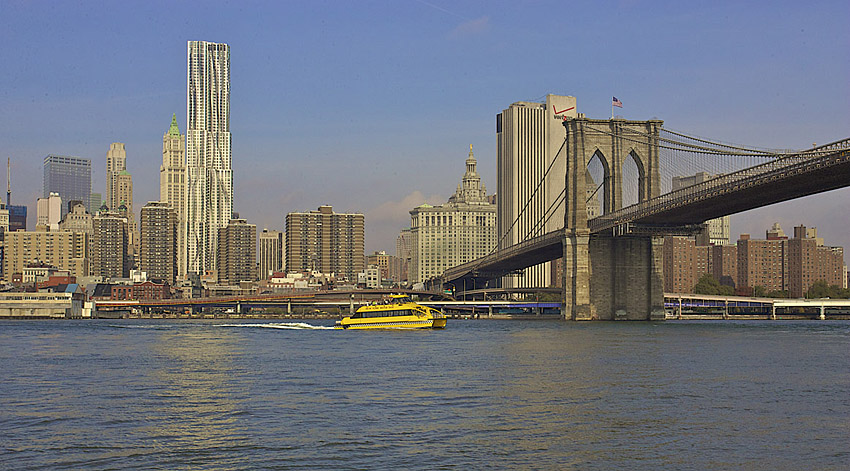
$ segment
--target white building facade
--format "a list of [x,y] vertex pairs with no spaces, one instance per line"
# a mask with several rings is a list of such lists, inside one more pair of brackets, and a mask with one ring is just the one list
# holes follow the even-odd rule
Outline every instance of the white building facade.
[[179,132],[176,115],[173,115],[169,130],[163,135],[162,164],[160,168],[160,201],[168,204],[175,210],[177,219],[177,279],[184,279],[186,275],[186,248],[185,244],[186,236],[185,199],[186,189],[186,147],[185,136]]
[[410,247],[411,257],[408,276],[411,283],[418,283],[440,275],[448,269],[486,255],[492,251],[496,243],[496,207],[488,201],[485,188],[476,170],[476,162],[471,147],[466,164],[466,171],[456,192],[445,205],[435,206],[424,204],[411,210]]
[[187,84],[186,175],[186,254],[187,272],[202,274],[216,271],[217,238],[218,230],[228,224],[233,214],[233,182],[231,144],[231,134],[229,128],[230,106],[230,47],[226,44],[201,41],[189,41],[187,54],[188,68]]
[[[564,188],[566,163],[564,144],[566,132],[562,124],[563,118],[577,118],[576,97],[549,94],[544,103],[528,102],[515,102],[496,116],[497,146],[497,174],[498,248],[506,248],[528,239],[564,227],[564,208],[562,192]],[[505,277],[502,282],[504,287],[552,287],[551,261],[525,269],[520,277]]]

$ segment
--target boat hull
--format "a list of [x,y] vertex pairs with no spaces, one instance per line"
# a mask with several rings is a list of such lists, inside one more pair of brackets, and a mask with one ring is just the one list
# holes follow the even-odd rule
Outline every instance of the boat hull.
[[442,329],[446,327],[446,318],[436,318],[430,319],[412,316],[408,319],[396,317],[392,317],[356,319],[351,319],[347,318],[340,321],[335,325],[335,329],[356,329],[360,330],[365,329]]

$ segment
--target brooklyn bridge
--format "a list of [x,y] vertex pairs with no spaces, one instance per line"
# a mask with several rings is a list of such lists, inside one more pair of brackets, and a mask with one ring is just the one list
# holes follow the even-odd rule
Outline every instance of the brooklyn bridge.
[[[550,158],[551,163],[541,179],[563,181],[561,192],[533,227],[512,244],[503,238],[489,255],[450,269],[430,285],[476,288],[515,271],[562,258],[563,316],[570,320],[610,319],[637,320],[664,319],[662,248],[664,235],[693,235],[704,229],[707,220],[839,188],[850,186],[850,138],[803,150],[758,149],[726,144],[665,129],[661,120],[633,121],[620,119],[603,120],[564,117],[563,143]],[[673,191],[672,176],[705,172],[714,178]],[[592,197],[598,198],[601,215],[588,218],[588,205]],[[598,174],[591,179],[591,168]]]

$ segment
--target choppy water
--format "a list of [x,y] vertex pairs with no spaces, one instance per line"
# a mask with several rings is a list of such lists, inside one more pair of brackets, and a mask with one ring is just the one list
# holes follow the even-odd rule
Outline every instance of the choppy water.
[[451,321],[442,331],[328,331],[331,322],[270,323],[222,321],[100,320],[96,321],[3,321],[0,325],[0,469],[500,469],[688,469],[699,470],[850,469],[850,321],[765,322],[570,323],[557,321]]

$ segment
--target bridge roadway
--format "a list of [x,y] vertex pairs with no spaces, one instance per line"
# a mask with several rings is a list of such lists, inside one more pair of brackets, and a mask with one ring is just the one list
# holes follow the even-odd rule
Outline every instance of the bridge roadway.
[[[833,143],[715,178],[702,183],[671,192],[587,221],[591,234],[611,231],[614,236],[640,235],[661,235],[694,233],[707,220],[822,192],[850,186],[850,138]],[[447,270],[440,281],[456,285],[467,283],[474,286],[475,280],[498,278],[508,273],[563,257],[564,230],[556,230],[497,251],[483,257]]]
[[[245,308],[287,307],[287,312],[291,314],[292,305],[326,310],[339,309],[341,313],[345,308],[354,309],[377,299],[386,294],[404,293],[430,297],[432,299],[416,301],[421,304],[440,309],[449,309],[474,315],[485,313],[491,316],[506,310],[519,310],[540,316],[546,310],[556,309],[560,315],[561,302],[528,302],[512,300],[484,300],[460,301],[452,299],[442,293],[401,290],[384,291],[370,290],[368,291],[331,291],[297,295],[269,295],[182,299],[146,300],[112,300],[95,302],[96,310],[127,310],[131,309],[156,310],[211,309],[232,309],[236,312],[243,312]],[[433,300],[438,297],[443,300]]]
[[827,298],[813,299],[783,299],[691,294],[665,293],[665,308],[668,312],[668,318],[702,317],[714,315],[726,319],[733,318],[737,315],[760,315],[765,318],[774,319],[780,317],[801,317],[826,319],[828,313],[832,316],[838,315],[844,318],[850,317],[850,299],[831,299]]
[[318,291],[278,294],[262,294],[246,296],[228,296],[193,298],[154,299],[146,300],[107,300],[95,301],[97,308],[102,309],[149,308],[170,309],[177,309],[230,308],[238,306],[254,307],[307,306],[319,306],[360,305],[389,294],[405,294],[431,298],[451,299],[451,297],[441,292],[435,292],[395,289],[391,290]]

